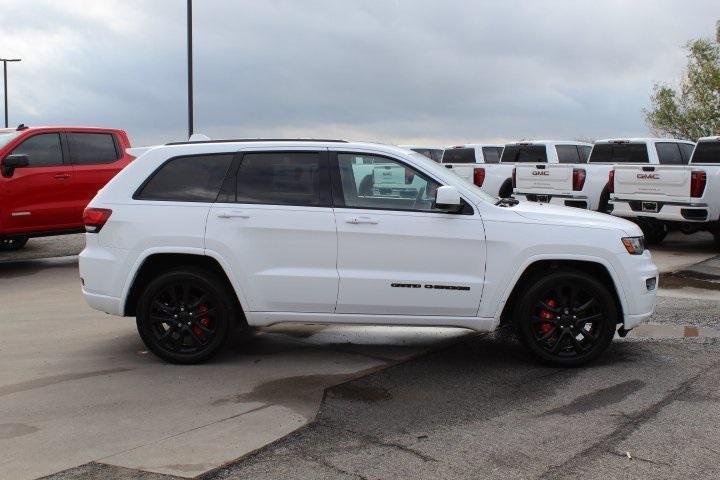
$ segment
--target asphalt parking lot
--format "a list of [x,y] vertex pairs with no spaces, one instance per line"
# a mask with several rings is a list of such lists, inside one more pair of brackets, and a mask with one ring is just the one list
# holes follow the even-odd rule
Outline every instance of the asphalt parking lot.
[[[3,478],[31,479],[51,474],[51,478],[382,478],[576,478],[711,478],[720,475],[718,416],[720,344],[720,292],[711,283],[666,276],[653,325],[633,332],[627,339],[617,340],[599,362],[586,368],[565,370],[543,367],[530,360],[510,336],[473,334],[461,330],[435,329],[293,326],[264,330],[247,346],[230,350],[208,365],[184,367],[165,364],[146,352],[135,331],[132,319],[116,319],[89,309],[80,296],[74,255],[82,246],[82,235],[55,243],[50,239],[33,239],[25,250],[0,259],[0,297],[3,307],[0,342],[0,443]],[[718,254],[709,237],[672,235],[653,255],[663,271],[681,271]],[[68,256],[46,260],[36,259],[51,254]]]

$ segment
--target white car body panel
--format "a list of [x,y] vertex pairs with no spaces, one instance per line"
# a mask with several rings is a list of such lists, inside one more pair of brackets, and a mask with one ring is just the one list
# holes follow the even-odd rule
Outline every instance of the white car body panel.
[[460,149],[470,149],[474,150],[475,161],[472,163],[456,163],[451,161],[447,161],[444,154],[442,164],[456,175],[470,183],[474,183],[474,175],[475,169],[480,168],[484,169],[485,173],[485,179],[481,187],[485,191],[493,196],[499,196],[499,191],[502,183],[492,174],[498,171],[498,162],[490,163],[486,157],[483,149],[489,148],[500,150],[500,155],[503,144],[477,143],[454,146],[445,147],[445,152]]
[[[87,234],[87,245],[79,257],[84,296],[92,307],[117,316],[127,314],[126,305],[137,272],[152,254],[180,253],[213,257],[226,274],[251,325],[269,325],[282,322],[355,323],[395,325],[456,326],[485,331],[495,328],[514,284],[528,266],[538,260],[572,260],[593,262],[605,266],[615,285],[627,329],[653,314],[656,290],[647,291],[645,281],[658,275],[649,252],[630,256],[620,241],[621,237],[642,235],[639,228],[629,221],[576,209],[529,203],[508,207],[494,204],[494,200],[441,165],[403,149],[378,144],[314,142],[255,142],[170,145],[151,148],[116,176],[92,201],[89,207],[112,209],[112,215],[100,232]],[[410,211],[209,203],[159,202],[132,199],[135,191],[169,158],[188,155],[274,149],[348,151],[386,156],[409,165],[443,185],[454,186],[475,213],[463,215]],[[421,288],[389,287],[391,283],[419,284]]]

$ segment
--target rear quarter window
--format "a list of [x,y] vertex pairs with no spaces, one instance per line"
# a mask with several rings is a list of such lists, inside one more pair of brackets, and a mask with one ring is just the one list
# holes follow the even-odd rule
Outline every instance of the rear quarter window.
[[233,154],[219,154],[215,155],[203,155],[178,157],[171,159],[158,168],[150,178],[139,189],[133,198],[141,200],[177,201],[182,202],[214,202],[217,198],[222,184],[233,158]]
[[592,163],[649,163],[647,148],[646,143],[601,143],[594,146],[590,155],[589,162]]
[[720,164],[720,141],[706,141],[697,143],[692,158],[691,163],[696,164],[704,163],[705,164]]
[[547,163],[547,153],[545,145],[509,145],[504,148],[501,159],[501,163]]
[[663,165],[681,165],[684,163],[678,143],[672,142],[655,143],[656,150],[658,157],[659,163]]
[[502,147],[483,147],[482,150],[485,163],[494,164],[499,163],[502,152]]
[[476,157],[474,148],[452,148],[444,151],[442,159],[442,163],[476,163]]
[[109,133],[68,133],[67,136],[70,155],[71,163],[80,165],[112,163],[119,159],[120,155],[113,135]]

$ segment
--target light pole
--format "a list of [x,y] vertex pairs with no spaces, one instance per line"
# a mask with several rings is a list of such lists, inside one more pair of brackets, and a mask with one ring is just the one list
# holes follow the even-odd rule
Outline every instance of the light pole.
[[7,70],[7,62],[18,62],[22,59],[0,59],[3,63],[4,88],[4,108],[5,124],[5,128],[8,128],[8,91]]
[[194,134],[193,117],[193,77],[192,32],[192,0],[187,0],[187,54],[188,58],[187,62],[188,74],[187,87],[188,85],[188,139]]

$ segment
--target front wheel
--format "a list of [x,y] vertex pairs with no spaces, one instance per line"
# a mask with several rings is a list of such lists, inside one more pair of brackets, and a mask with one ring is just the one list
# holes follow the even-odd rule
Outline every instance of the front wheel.
[[18,250],[22,248],[26,245],[28,241],[28,237],[15,237],[9,238],[0,239],[0,251],[14,251]]
[[515,311],[514,320],[520,340],[531,353],[543,362],[556,366],[570,367],[582,365],[595,359],[608,347],[614,335],[618,317],[618,312],[613,296],[607,287],[588,274],[571,270],[559,270],[539,279],[521,298],[519,305]]
[[172,363],[187,364],[202,363],[221,351],[234,327],[241,328],[242,318],[233,294],[225,282],[213,273],[200,269],[188,268],[171,271],[159,276],[149,283],[138,302],[136,322],[139,334],[146,345],[153,353]]

